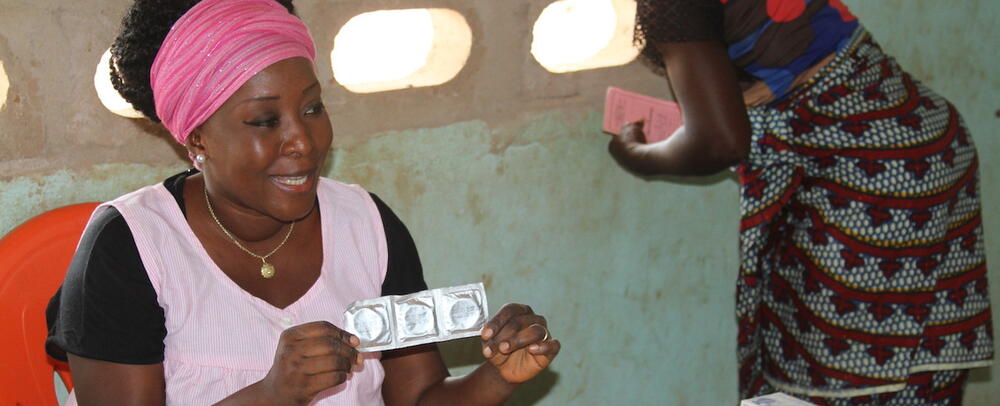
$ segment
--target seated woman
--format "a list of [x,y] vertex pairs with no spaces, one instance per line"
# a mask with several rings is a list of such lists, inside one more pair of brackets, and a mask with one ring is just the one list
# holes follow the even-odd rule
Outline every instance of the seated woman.
[[324,107],[314,64],[314,43],[302,22],[292,15],[290,0],[193,0],[173,2],[138,0],[127,15],[112,50],[113,82],[126,99],[153,121],[159,121],[187,148],[197,167],[104,204],[94,212],[63,285],[50,304],[48,349],[53,356],[68,358],[76,387],[68,404],[99,405],[227,404],[320,405],[492,405],[504,403],[518,385],[544,370],[559,352],[560,342],[550,339],[545,319],[521,304],[507,304],[482,329],[484,363],[465,377],[450,379],[435,344],[378,353],[358,353],[359,338],[341,330],[344,308],[358,299],[426,290],[415,246],[406,228],[385,204],[359,187],[319,177],[332,142],[332,127]]

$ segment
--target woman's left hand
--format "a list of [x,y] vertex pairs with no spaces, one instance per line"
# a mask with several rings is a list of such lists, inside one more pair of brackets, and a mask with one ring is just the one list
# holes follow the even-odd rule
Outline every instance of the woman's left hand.
[[534,313],[530,307],[526,305],[512,303],[506,305],[483,327],[481,335],[483,342],[483,354],[507,382],[514,384],[521,383],[533,378],[550,364],[560,351],[561,346],[560,341],[552,339],[545,318]]

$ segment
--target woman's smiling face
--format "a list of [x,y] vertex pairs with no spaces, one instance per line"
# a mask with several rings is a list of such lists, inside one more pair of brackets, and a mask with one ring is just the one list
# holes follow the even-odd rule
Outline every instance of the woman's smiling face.
[[263,70],[250,79],[223,104],[208,120],[193,133],[189,144],[194,152],[205,154],[207,159],[203,164],[206,181],[213,196],[213,204],[225,205],[243,211],[254,212],[285,222],[299,219],[307,215],[314,206],[319,175],[329,151],[332,140],[332,126],[322,102],[320,86],[310,61],[303,58],[292,58],[280,61]]

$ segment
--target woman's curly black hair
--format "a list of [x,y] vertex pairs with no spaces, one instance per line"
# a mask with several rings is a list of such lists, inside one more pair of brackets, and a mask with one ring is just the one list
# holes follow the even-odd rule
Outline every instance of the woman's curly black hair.
[[[111,48],[110,73],[112,85],[126,101],[152,121],[161,122],[156,112],[149,76],[152,64],[167,34],[174,23],[200,0],[136,0],[122,19],[120,31]],[[294,8],[291,0],[275,0],[293,14]]]
[[640,61],[659,75],[665,76],[666,72],[663,57],[653,42],[685,42],[712,39],[721,39],[723,26],[722,13],[722,4],[718,1],[692,0],[636,0],[636,20],[634,32],[633,44],[641,50]]

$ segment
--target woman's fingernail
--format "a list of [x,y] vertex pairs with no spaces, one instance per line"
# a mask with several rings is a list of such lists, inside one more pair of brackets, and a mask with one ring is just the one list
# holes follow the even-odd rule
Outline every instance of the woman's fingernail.
[[510,344],[507,342],[502,342],[499,346],[499,350],[502,352],[507,352],[510,348]]
[[492,351],[490,347],[485,347],[483,351],[483,355],[488,358],[492,356]]

